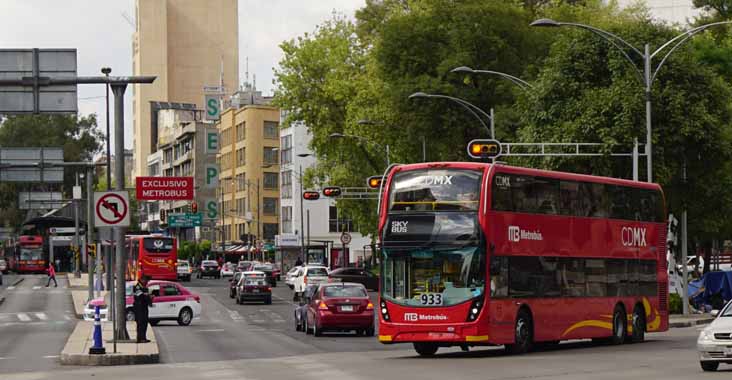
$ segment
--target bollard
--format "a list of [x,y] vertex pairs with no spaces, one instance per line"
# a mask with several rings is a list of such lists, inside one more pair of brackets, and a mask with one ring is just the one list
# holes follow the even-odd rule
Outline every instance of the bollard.
[[95,308],[94,335],[93,333],[93,346],[89,350],[89,354],[106,354],[106,350],[103,346],[102,339],[102,333],[100,315],[100,307],[97,305]]

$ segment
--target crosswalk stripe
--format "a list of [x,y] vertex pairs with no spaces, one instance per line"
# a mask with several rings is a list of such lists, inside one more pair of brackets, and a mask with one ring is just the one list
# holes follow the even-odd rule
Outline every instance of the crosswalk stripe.
[[41,286],[33,286],[33,290],[37,290],[41,289]]
[[31,319],[27,314],[23,313],[18,313],[17,315],[18,319],[24,322],[30,321]]
[[48,318],[45,313],[35,313],[35,315],[38,319],[43,320],[48,320]]
[[16,288],[15,286],[11,286],[7,287],[7,290],[12,290]]

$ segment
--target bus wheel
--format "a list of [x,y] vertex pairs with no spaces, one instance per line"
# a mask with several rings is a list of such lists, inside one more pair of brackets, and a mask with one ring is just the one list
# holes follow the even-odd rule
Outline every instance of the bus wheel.
[[644,341],[644,335],[646,327],[644,310],[642,306],[638,305],[634,309],[632,317],[632,336],[631,338],[633,343],[639,343]]
[[533,343],[533,323],[530,314],[525,309],[521,309],[517,316],[515,327],[515,343],[506,345],[506,351],[510,354],[522,354],[531,350]]
[[624,343],[627,331],[627,319],[626,314],[620,306],[616,306],[615,310],[613,314],[613,334],[610,339],[610,343],[614,345],[618,345]]
[[430,343],[415,342],[413,345],[415,350],[420,356],[425,357],[429,357],[434,355],[437,351],[439,347],[436,344]]

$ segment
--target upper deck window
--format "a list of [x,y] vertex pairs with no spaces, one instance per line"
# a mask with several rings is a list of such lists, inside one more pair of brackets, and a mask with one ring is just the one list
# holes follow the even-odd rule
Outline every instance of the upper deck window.
[[394,176],[390,198],[390,210],[399,212],[408,211],[473,211],[478,209],[480,196],[480,181],[482,172],[474,170],[450,169],[443,169],[433,170],[429,169],[400,172]]

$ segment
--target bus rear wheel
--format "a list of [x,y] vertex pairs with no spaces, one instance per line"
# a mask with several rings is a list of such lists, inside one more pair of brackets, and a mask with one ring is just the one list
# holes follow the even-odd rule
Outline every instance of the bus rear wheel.
[[415,350],[420,356],[425,357],[429,357],[434,355],[437,351],[439,347],[436,344],[430,343],[415,342],[413,345]]
[[527,310],[521,309],[517,316],[515,327],[515,333],[514,344],[506,344],[506,351],[510,354],[522,354],[530,351],[533,345],[533,322],[530,315]]
[[613,334],[610,338],[610,343],[614,345],[619,345],[624,343],[627,331],[627,317],[625,312],[622,307],[616,306],[615,310],[613,314]]
[[639,343],[644,341],[644,336],[646,327],[645,316],[644,310],[642,306],[638,305],[634,309],[632,317],[632,334],[631,339],[633,343]]

